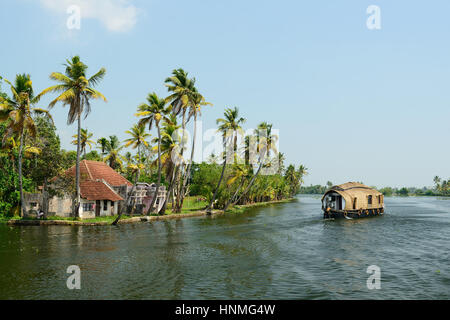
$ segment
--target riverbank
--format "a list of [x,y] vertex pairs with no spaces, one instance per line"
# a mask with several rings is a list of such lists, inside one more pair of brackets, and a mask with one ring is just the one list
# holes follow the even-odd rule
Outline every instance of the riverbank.
[[[0,223],[4,223],[8,225],[33,226],[51,225],[88,226],[102,226],[111,225],[113,221],[118,217],[116,216],[107,216],[105,217],[98,217],[94,219],[79,220],[75,218],[54,217],[50,217],[46,219],[24,218],[0,219]],[[165,215],[137,216],[122,216],[122,217],[118,224],[124,224],[159,221],[204,216],[208,213],[204,210],[195,211],[177,214],[170,213]],[[237,205],[227,210],[226,213],[240,213],[245,212],[246,209],[256,207],[274,204],[291,202],[295,198],[286,199],[273,201],[254,203],[243,205]],[[213,210],[211,214],[214,216],[225,213],[221,210]]]

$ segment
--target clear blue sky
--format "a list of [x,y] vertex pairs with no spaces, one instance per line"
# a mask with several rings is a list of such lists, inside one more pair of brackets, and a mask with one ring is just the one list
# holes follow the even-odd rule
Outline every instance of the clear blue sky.
[[[250,129],[263,120],[271,121],[280,131],[280,152],[285,152],[288,162],[305,165],[311,170],[305,184],[340,183],[355,180],[371,185],[414,186],[432,185],[433,175],[450,178],[450,37],[450,1],[357,0],[283,1],[194,0],[190,1],[142,0],[129,1],[115,0],[2,0],[0,6],[0,19],[2,47],[0,51],[0,75],[12,80],[16,73],[31,73],[36,92],[53,84],[48,78],[51,71],[63,71],[64,59],[79,54],[93,73],[103,66],[107,69],[107,76],[98,89],[107,96],[109,103],[94,102],[92,113],[82,126],[94,132],[95,138],[116,134],[124,140],[126,131],[136,120],[133,114],[148,92],[154,91],[163,96],[167,93],[162,82],[174,68],[182,67],[197,78],[198,88],[214,106],[205,108],[203,115],[204,127],[212,127],[226,106],[238,106]],[[76,127],[66,125],[67,109],[57,106],[53,112],[64,148],[71,148],[70,141]],[[68,30],[66,9],[71,3],[80,4],[82,9],[81,30]],[[369,30],[366,26],[368,5],[378,5],[381,10],[381,30]],[[44,107],[49,103],[47,99],[42,101]]]

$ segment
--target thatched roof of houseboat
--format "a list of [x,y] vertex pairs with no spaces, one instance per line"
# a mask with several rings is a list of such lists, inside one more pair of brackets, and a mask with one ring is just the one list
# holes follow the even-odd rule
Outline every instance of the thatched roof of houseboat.
[[[327,194],[334,192],[339,194],[345,199],[346,205],[345,210],[352,209],[353,200],[357,198],[358,208],[369,208],[367,201],[368,197],[371,196],[375,198],[382,195],[382,193],[372,188],[357,182],[349,182],[343,184],[334,186],[327,190],[322,198],[322,201]],[[382,203],[383,201],[383,197],[380,197]],[[375,206],[375,202],[374,205],[369,207],[371,208]]]

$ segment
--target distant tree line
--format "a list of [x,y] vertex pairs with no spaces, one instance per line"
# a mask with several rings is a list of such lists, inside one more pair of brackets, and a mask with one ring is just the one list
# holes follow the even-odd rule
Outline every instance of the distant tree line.
[[[411,187],[403,187],[399,188],[391,187],[385,187],[381,188],[373,187],[372,188],[376,189],[386,196],[450,196],[450,179],[444,180],[437,176],[435,176],[433,180],[434,182],[434,188],[425,187],[421,188]],[[299,190],[299,194],[323,194],[334,185],[329,181],[326,186],[318,185],[302,186]]]

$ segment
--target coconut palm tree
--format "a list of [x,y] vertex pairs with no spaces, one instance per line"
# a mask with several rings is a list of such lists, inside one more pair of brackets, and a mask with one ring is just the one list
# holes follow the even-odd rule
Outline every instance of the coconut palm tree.
[[149,147],[149,145],[146,139],[150,137],[152,135],[150,134],[145,132],[145,126],[141,124],[135,124],[131,129],[126,131],[125,133],[129,134],[131,137],[125,140],[125,147],[132,147],[132,149],[138,149],[138,155],[140,159],[141,157],[141,146],[144,145],[145,147]]
[[260,123],[255,131],[256,137],[256,148],[258,155],[259,166],[256,172],[251,179],[245,190],[234,204],[239,202],[248,192],[251,188],[265,163],[266,156],[269,156],[269,150],[276,150],[274,144],[278,136],[273,135],[271,129],[272,131],[272,124],[265,122]]
[[123,147],[120,145],[120,141],[116,135],[114,135],[109,137],[109,141],[107,142],[105,150],[106,152],[106,156],[104,159],[105,162],[108,162],[109,166],[115,170],[117,170],[122,171],[123,167],[123,163],[125,159],[120,153]]
[[[81,153],[85,155],[83,156],[86,157],[86,148],[88,145],[90,149],[92,149],[92,145],[95,144],[95,141],[89,139],[93,137],[93,133],[89,132],[88,133],[88,129],[81,129],[81,136],[80,141]],[[71,142],[73,145],[77,145],[78,143],[78,135],[73,135],[72,137],[76,139]]]
[[212,103],[206,102],[204,97],[198,92],[194,92],[192,95],[191,105],[187,121],[189,121],[193,116],[194,120],[194,132],[191,151],[190,160],[187,166],[186,172],[181,189],[180,194],[180,198],[178,210],[179,212],[183,206],[183,203],[186,192],[186,186],[191,174],[191,166],[192,166],[195,149],[195,145],[197,134],[197,124],[198,116],[201,116],[201,107],[208,105],[212,106]]
[[143,103],[138,106],[138,111],[135,115],[142,118],[139,121],[139,125],[148,125],[150,131],[155,123],[158,134],[158,142],[157,146],[158,154],[158,181],[157,181],[155,194],[152,200],[148,213],[153,212],[153,207],[155,204],[158,194],[161,181],[161,171],[162,167],[161,160],[161,138],[160,121],[166,119],[167,115],[171,108],[166,108],[166,101],[158,97],[156,93],[152,93],[148,95],[147,100],[148,103]]
[[[189,108],[194,108],[199,95],[195,86],[195,78],[188,78],[188,73],[180,68],[172,71],[172,76],[165,79],[166,86],[171,94],[166,98],[166,102],[172,104],[172,114],[177,116],[181,114],[182,120],[181,128],[183,133],[182,138],[183,143],[185,140],[185,133],[187,122],[188,122],[187,115]],[[176,180],[178,187],[176,187],[179,196],[183,191],[185,178],[181,181],[182,172],[184,170],[185,177],[187,176],[188,172],[187,168],[182,168],[182,164],[180,164],[176,171],[177,171]],[[176,211],[180,211],[181,209],[180,195],[177,199]],[[184,148],[184,144],[181,144],[180,158],[183,159]]]
[[[172,158],[175,151],[176,153],[177,143],[177,130],[181,127],[177,123],[176,116],[172,115],[164,120],[161,130],[161,156],[162,166],[165,170],[166,174],[166,180],[169,181],[169,184],[165,201],[161,209],[160,213],[161,215],[165,214],[166,207],[171,196],[172,195],[175,177],[175,173],[176,165]],[[157,143],[157,139],[155,137],[155,143]],[[171,209],[174,211],[174,208]]]
[[223,210],[224,212],[228,209],[229,205],[235,201],[238,194],[240,190],[244,184],[249,175],[248,167],[244,164],[238,163],[234,163],[233,166],[231,175],[227,182],[227,185],[231,185],[236,181],[240,180],[239,184],[236,189],[233,195],[228,200],[225,205]]
[[38,97],[34,97],[32,83],[29,75],[26,74],[16,75],[14,85],[6,79],[3,80],[11,87],[12,99],[3,97],[5,96],[0,96],[0,121],[8,121],[6,132],[3,138],[4,142],[5,140],[18,135],[19,141],[18,170],[19,178],[19,186],[21,206],[20,216],[24,216],[25,205],[23,195],[23,175],[22,168],[23,154],[25,146],[25,135],[28,134],[33,140],[36,136],[37,129],[33,118],[33,114],[45,114],[52,119],[48,111],[38,108],[33,108],[32,105],[38,101]]
[[75,214],[77,217],[80,204],[80,166],[81,144],[81,116],[84,112],[85,118],[88,116],[91,110],[91,105],[90,103],[92,99],[101,99],[106,102],[107,100],[102,93],[94,89],[104,77],[106,73],[106,69],[102,68],[92,76],[88,78],[86,74],[88,67],[81,61],[79,56],[73,56],[70,60],[66,60],[65,68],[65,73],[52,72],[49,78],[59,83],[50,87],[41,92],[38,96],[39,98],[49,93],[57,93],[60,95],[49,103],[49,108],[54,107],[59,101],[65,106],[69,106],[67,122],[69,125],[77,121],[78,126],[77,133],[77,149],[76,172],[76,197]]
[[304,182],[303,179],[304,176],[308,175],[308,167],[307,169],[304,165],[300,165],[297,171],[299,175],[300,184]]
[[102,160],[103,162],[103,158],[105,154],[106,148],[108,141],[106,138],[102,137],[97,140],[98,147],[101,151],[102,156]]
[[220,118],[215,121],[219,126],[218,131],[222,133],[224,145],[224,149],[223,164],[221,175],[216,188],[213,195],[207,208],[207,214],[211,214],[212,207],[216,197],[223,178],[227,162],[228,152],[228,140],[232,140],[232,145],[234,158],[236,161],[237,145],[237,137],[238,133],[242,133],[242,129],[241,125],[246,121],[243,117],[239,117],[239,113],[238,108],[235,107],[234,109],[228,108],[225,110],[224,115],[225,118]]

